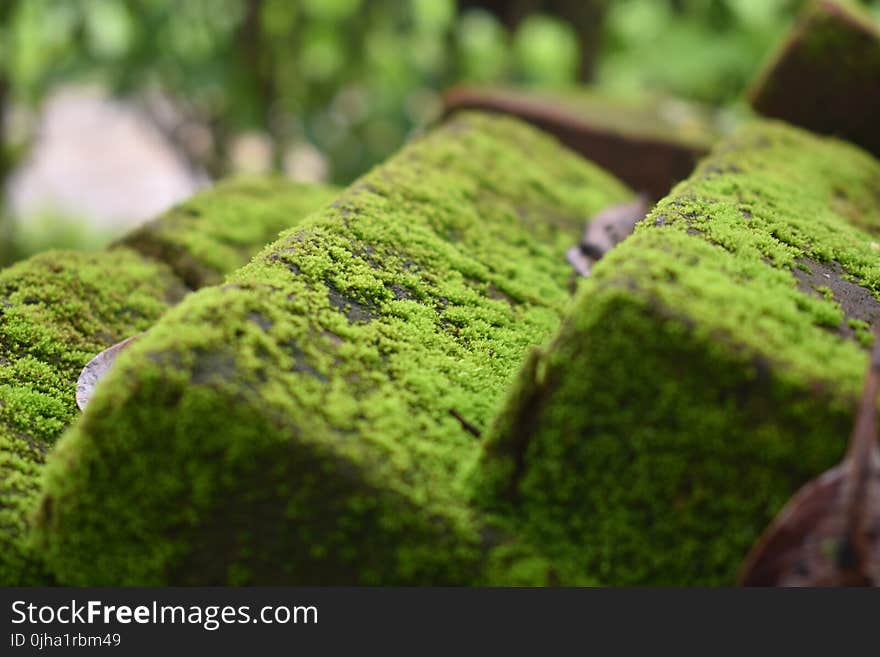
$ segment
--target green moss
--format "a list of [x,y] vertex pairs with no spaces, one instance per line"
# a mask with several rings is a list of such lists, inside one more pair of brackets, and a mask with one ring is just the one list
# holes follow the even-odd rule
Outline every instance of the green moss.
[[[97,352],[152,325],[166,309],[181,299],[188,289],[169,267],[123,246],[98,254],[47,252],[0,272],[0,584],[44,584],[48,579],[24,538],[38,487],[37,477],[47,454],[61,433],[79,414],[75,404],[75,383],[82,368]],[[156,243],[177,244],[173,266],[185,260],[202,263],[204,271],[187,283],[197,285],[210,274],[215,277],[227,266],[234,269],[255,251],[278,232],[279,227],[293,225],[307,213],[327,201],[328,189],[320,187],[312,192],[302,186],[271,180],[252,180],[219,185],[217,189],[202,194],[143,228],[131,245],[143,248],[152,234]],[[204,227],[204,242],[197,240]]]
[[0,559],[0,581],[5,586],[34,586],[51,584],[52,579],[40,561],[35,558],[28,545],[21,541],[29,529],[28,517],[39,495],[39,476],[43,460],[43,454],[33,450],[23,442],[3,433],[0,437],[0,479],[2,483],[2,503],[0,507],[0,532],[2,551]]
[[856,338],[865,348],[869,348],[873,342],[873,333],[870,324],[864,320],[849,318],[847,322],[848,327],[853,330]]
[[[865,345],[839,329],[865,329],[868,323],[849,315],[877,313],[880,288],[880,263],[870,235],[880,230],[880,163],[853,147],[768,121],[751,125],[723,144],[637,227],[637,233],[603,259],[581,292],[555,340],[530,359],[493,428],[472,478],[474,500],[507,523],[507,530],[545,548],[545,556],[610,584],[731,585],[747,550],[795,489],[836,462],[843,454],[866,361]],[[855,306],[849,294],[829,299],[805,288],[799,277],[818,267],[841,273],[822,277],[833,296],[840,289],[864,294]]]
[[74,400],[76,379],[80,370],[97,352],[122,339],[147,328],[172,303],[183,297],[184,288],[166,266],[146,260],[126,248],[109,253],[93,254],[47,252],[0,272],[0,459],[0,537],[4,543],[0,558],[0,581],[6,584],[33,583],[40,571],[19,541],[27,523],[26,510],[32,505],[37,489],[36,474],[57,437],[78,413]]
[[220,282],[225,274],[244,264],[252,257],[256,245],[263,245],[275,239],[281,231],[297,223],[300,218],[333,200],[340,190],[334,186],[296,183],[279,177],[241,177],[219,182],[209,193],[199,194],[123,238],[119,243],[169,264],[180,279],[193,289]]
[[355,583],[366,584],[476,583],[490,577],[518,583],[550,578],[555,565],[480,522],[464,501],[462,466],[476,456],[479,441],[463,424],[485,428],[527,349],[554,331],[569,300],[564,253],[591,214],[630,195],[622,185],[535,130],[510,119],[464,113],[412,145],[356,183],[330,207],[284,235],[220,287],[208,288],[189,297],[122,355],[79,424],[67,434],[50,462],[38,534],[54,573],[69,584]]

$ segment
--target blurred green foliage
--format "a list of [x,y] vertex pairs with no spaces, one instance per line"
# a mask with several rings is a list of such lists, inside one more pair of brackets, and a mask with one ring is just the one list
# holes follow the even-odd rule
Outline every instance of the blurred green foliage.
[[613,88],[627,90],[648,88],[716,103],[735,100],[766,56],[769,47],[781,38],[789,25],[792,14],[804,4],[804,0],[726,0],[722,2],[707,2],[703,0],[684,0],[677,2],[623,0],[612,4],[607,17],[605,50],[597,74],[600,83]]
[[575,79],[579,46],[573,29],[563,21],[544,15],[529,16],[512,35],[492,14],[478,9],[459,14],[454,0],[188,0],[179,3],[173,0],[2,0],[9,9],[3,29],[3,76],[8,80],[13,100],[37,104],[56,83],[79,79],[98,80],[119,94],[142,95],[160,90],[172,99],[183,120],[210,128],[210,146],[182,144],[193,163],[218,176],[226,172],[231,139],[245,130],[267,132],[275,146],[275,164],[280,167],[286,146],[307,141],[330,159],[332,178],[345,183],[397,147],[412,128],[437,115],[438,91],[454,81],[515,81],[539,84],[570,84]]
[[81,251],[96,251],[108,245],[114,238],[114,231],[94,225],[86,218],[69,216],[45,210],[27,217],[27,221],[19,221],[10,225],[2,256],[4,264],[9,264],[46,250],[50,248]]
[[[734,102],[805,0],[485,0],[175,0],[0,0],[0,127],[11,106],[36,108],[55,86],[74,81],[100,82],[113,92],[138,100],[192,167],[218,177],[228,172],[235,136],[254,130],[269,137],[272,165],[280,169],[290,148],[304,145],[324,155],[332,181],[346,183],[397,148],[412,131],[438,115],[440,90],[457,82],[565,87],[580,82],[578,75],[595,74],[594,83],[620,94],[647,90],[721,104]],[[0,156],[0,182],[26,150],[29,135],[6,132]],[[571,17],[596,16],[596,26],[574,25]],[[863,0],[880,16],[880,0]],[[163,111],[170,100],[175,112]]]

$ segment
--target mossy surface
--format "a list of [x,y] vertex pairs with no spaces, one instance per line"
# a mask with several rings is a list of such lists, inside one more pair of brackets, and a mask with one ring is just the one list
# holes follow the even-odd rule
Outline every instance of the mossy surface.
[[[136,236],[123,241],[141,249],[142,254],[122,245],[96,255],[50,251],[0,271],[0,584],[34,584],[49,581],[24,539],[38,486],[37,477],[47,454],[64,429],[79,415],[75,401],[76,380],[84,365],[101,350],[150,326],[191,288],[241,265],[283,227],[295,225],[304,215],[329,201],[333,188],[304,186],[273,179],[251,179],[224,183],[197,196],[142,228]],[[161,245],[161,250],[150,251],[151,245]]]
[[[608,584],[730,585],[751,544],[797,487],[835,463],[843,455],[866,361],[865,345],[855,332],[863,325],[848,297],[838,299],[838,290],[863,290],[859,308],[876,311],[880,280],[880,253],[874,236],[880,231],[880,163],[855,147],[771,122],[757,122],[722,144],[637,227],[636,233],[598,263],[553,342],[530,359],[486,441],[485,450],[472,476],[473,498],[487,510],[507,519],[510,531],[546,548],[546,556]],[[840,274],[811,287],[801,277],[811,264]]]
[[170,265],[176,274],[193,290],[220,282],[225,274],[248,262],[258,245],[264,245],[276,239],[280,232],[296,224],[301,218],[333,200],[340,190],[334,186],[297,183],[280,177],[260,176],[245,176],[222,181],[206,193],[198,194],[124,237],[119,243]]
[[7,584],[33,583],[40,570],[19,543],[27,522],[26,514],[37,491],[36,473],[62,430],[76,417],[75,386],[78,372],[98,352],[117,341],[148,328],[171,303],[181,299],[186,290],[165,265],[146,260],[127,248],[96,254],[48,252],[0,271],[0,540],[0,582]]
[[880,83],[880,25],[854,3],[829,0],[815,0],[807,5],[790,35],[768,62],[749,93],[751,103],[758,112],[824,134],[845,138],[880,156]]
[[81,421],[62,439],[48,470],[38,535],[59,581],[72,584],[332,584],[478,583],[486,578],[521,583],[545,579],[554,567],[524,545],[512,544],[483,525],[466,504],[460,474],[476,455],[480,440],[472,434],[486,426],[527,349],[553,333],[569,300],[570,269],[563,255],[591,214],[631,195],[620,183],[532,128],[511,119],[462,113],[370,173],[301,227],[288,232],[222,285],[192,294],[120,357]]

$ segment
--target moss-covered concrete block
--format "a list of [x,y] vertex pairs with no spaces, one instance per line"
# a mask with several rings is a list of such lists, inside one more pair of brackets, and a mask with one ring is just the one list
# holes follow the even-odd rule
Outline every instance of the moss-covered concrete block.
[[341,189],[330,185],[299,184],[280,177],[255,176],[237,178],[220,182],[211,193],[199,194],[122,238],[118,243],[170,265],[175,274],[191,289],[219,283],[225,275],[250,260],[256,249],[275,239],[280,232],[294,225],[303,217],[334,199]]
[[444,93],[444,105],[446,114],[464,110],[490,111],[515,116],[552,134],[564,144],[612,173],[634,189],[658,199],[665,195],[675,183],[684,179],[691,173],[699,158],[705,155],[719,135],[708,110],[678,102],[653,98],[630,100],[617,99],[586,90],[571,92],[539,93],[524,90],[458,87]]
[[0,582],[7,584],[35,583],[40,576],[39,567],[20,543],[37,487],[36,474],[57,437],[78,413],[74,398],[75,383],[80,370],[91,357],[114,342],[147,328],[172,304],[181,299],[186,290],[166,266],[149,260],[127,249],[97,254],[48,252],[0,271],[0,452]]
[[731,585],[747,550],[797,487],[836,463],[844,452],[867,360],[868,322],[880,319],[880,245],[875,241],[880,230],[880,163],[851,145],[772,122],[758,122],[723,143],[638,226],[635,233],[599,262],[553,341],[530,358],[493,427],[472,478],[474,499],[488,511],[508,519],[509,531],[545,547],[549,559],[581,569],[606,584]]
[[880,156],[880,30],[880,25],[855,4],[828,0],[813,0],[805,9],[787,40],[772,57],[750,91],[750,99],[754,108],[763,115],[784,120],[822,134],[843,137]]
[[570,268],[563,255],[592,213],[632,195],[621,183],[532,128],[510,118],[461,113],[355,183],[331,206],[280,238],[223,285],[192,294],[121,355],[79,422],[58,445],[48,469],[37,534],[58,581],[73,584],[371,584],[476,583],[488,578],[542,582],[550,566],[526,548],[506,543],[482,523],[467,504],[462,472],[478,453],[477,433],[487,425],[528,348],[553,333],[569,300]]
[[[24,539],[38,486],[37,476],[48,452],[64,429],[79,415],[75,401],[75,382],[84,365],[99,351],[150,326],[192,287],[240,265],[285,226],[290,226],[328,200],[334,189],[319,187],[314,190],[284,181],[241,180],[224,183],[184,203],[137,232],[137,237],[122,240],[143,253],[124,245],[96,254],[46,252],[0,272],[0,584],[46,583],[46,576]],[[163,245],[163,251],[150,248],[155,244]]]

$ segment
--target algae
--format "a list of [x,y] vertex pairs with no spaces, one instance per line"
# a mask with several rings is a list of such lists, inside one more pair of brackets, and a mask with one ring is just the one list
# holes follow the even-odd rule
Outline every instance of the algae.
[[461,113],[356,182],[331,206],[285,234],[220,286],[196,291],[121,355],[109,377],[98,387],[82,420],[65,435],[49,462],[37,533],[52,572],[66,584],[403,584],[504,582],[525,583],[575,577],[543,558],[533,547],[491,529],[468,506],[461,476],[480,446],[475,434],[487,425],[528,348],[553,333],[569,301],[566,251],[592,213],[631,196],[623,185],[539,132],[513,119]]
[[[581,289],[557,336],[546,348],[534,351],[487,436],[483,453],[470,476],[472,499],[514,533],[545,547],[545,557],[608,584],[731,585],[751,544],[796,489],[841,459],[866,363],[864,321],[836,296],[840,281],[859,287],[874,304],[880,290],[880,261],[874,240],[880,228],[880,163],[856,147],[768,120],[749,125],[724,142],[637,227],[635,234],[606,256]],[[819,292],[806,288],[795,273],[809,268],[808,262],[823,263],[838,273]]]

